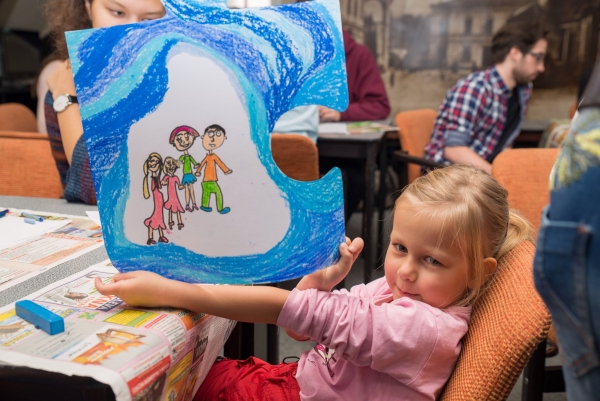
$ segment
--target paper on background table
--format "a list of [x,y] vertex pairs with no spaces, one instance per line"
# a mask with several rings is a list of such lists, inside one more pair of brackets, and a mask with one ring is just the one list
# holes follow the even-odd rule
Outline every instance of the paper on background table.
[[349,134],[346,123],[320,123],[318,126],[318,133],[321,134]]
[[86,213],[90,219],[95,222],[98,226],[101,226],[101,221],[99,213],[99,211],[86,211]]
[[15,209],[11,209],[10,215],[0,219],[0,232],[3,228],[2,221],[8,217],[18,215],[24,211],[45,217],[45,222],[32,225],[21,222],[23,226],[35,226],[45,224],[46,222],[61,221],[67,223],[49,232],[45,232],[34,236],[27,237],[7,247],[1,247],[0,252],[0,291],[7,289],[49,269],[100,247],[104,244],[101,228],[89,218],[80,216],[63,215],[55,213],[41,212]]
[[52,232],[66,225],[72,221],[68,219],[60,220],[45,220],[42,222],[37,222],[34,224],[28,224],[24,222],[24,218],[19,216],[21,214],[10,212],[4,217],[0,218],[0,250],[25,241],[30,238],[39,236],[43,234]]
[[96,291],[94,281],[97,276],[107,283],[117,272],[108,260],[50,285],[26,298],[34,301],[65,318],[65,331],[52,337],[15,315],[14,303],[0,309],[0,361],[11,364],[67,374],[92,377],[101,382],[110,385],[118,401],[135,399],[174,400],[190,401],[212,365],[235,323],[229,320],[194,312],[167,308],[155,309],[132,308],[115,296],[103,296]]

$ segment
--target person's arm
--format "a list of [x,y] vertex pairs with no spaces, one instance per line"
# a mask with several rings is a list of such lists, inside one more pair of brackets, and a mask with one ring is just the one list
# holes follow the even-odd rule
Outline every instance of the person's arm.
[[104,284],[98,277],[95,281],[96,288],[102,295],[116,295],[128,304],[133,306],[152,307],[167,306],[201,312],[229,319],[245,322],[276,324],[279,314],[289,295],[289,291],[273,287],[263,286],[205,285],[196,285],[168,279],[153,273],[139,271],[116,275],[111,283]]
[[346,111],[340,113],[340,121],[352,121],[381,120],[387,118],[390,112],[390,106],[388,96],[376,62],[373,56],[367,48],[360,48],[361,52],[356,59],[347,60],[347,63],[353,63],[358,64],[352,68],[359,70],[355,76],[355,82],[349,81],[350,103]]
[[491,164],[485,160],[471,149],[470,147],[466,146],[444,146],[444,158],[450,161],[455,164],[460,164],[471,165],[482,170],[491,175]]
[[[65,110],[57,114],[57,118],[61,133],[63,146],[67,159],[68,163],[71,164],[73,153],[76,145],[83,133],[83,128],[78,104],[73,104],[68,106]],[[52,94],[53,99],[60,95],[65,94],[76,96],[74,80],[69,60],[65,60],[52,72],[48,78],[47,82],[49,90]]]
[[491,164],[475,152],[471,147],[478,120],[484,114],[487,107],[489,97],[486,92],[486,87],[481,84],[475,84],[466,80],[462,80],[448,92],[441,109],[441,114],[436,123],[434,130],[439,129],[443,131],[443,154],[445,159],[457,164],[463,164],[472,165],[491,174]]
[[[340,246],[340,252],[342,256],[339,261],[335,264],[326,268],[304,276],[297,285],[296,289],[301,290],[312,289],[316,289],[320,291],[330,291],[347,276],[353,264],[364,247],[364,243],[362,239],[357,237],[352,241],[346,236],[346,243]],[[298,341],[306,341],[310,337],[297,334],[286,328],[286,333],[292,338]]]
[[[264,323],[276,324],[277,319],[290,292],[273,287],[261,286],[205,285],[190,284],[168,279],[150,272],[137,271],[123,274],[119,274],[114,277],[112,282],[105,284],[98,277],[95,281],[96,288],[103,295],[114,295],[120,298],[128,304],[134,306],[150,307],[167,306],[181,308],[245,322]],[[354,257],[348,250],[347,245],[341,244],[340,249],[341,256],[339,264],[343,266],[351,265]]]

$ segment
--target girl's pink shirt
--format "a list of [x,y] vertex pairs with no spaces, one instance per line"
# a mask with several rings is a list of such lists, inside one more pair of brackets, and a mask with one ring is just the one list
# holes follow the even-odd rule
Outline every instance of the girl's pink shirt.
[[298,334],[307,336],[321,344],[301,355],[296,376],[301,390],[301,400],[435,400],[451,374],[461,349],[461,339],[467,331],[471,307],[452,307],[442,310],[405,297],[392,301],[392,295],[384,277],[365,285],[354,286],[350,291],[343,290],[330,293],[311,289],[303,291],[293,289],[278,318],[277,324]]

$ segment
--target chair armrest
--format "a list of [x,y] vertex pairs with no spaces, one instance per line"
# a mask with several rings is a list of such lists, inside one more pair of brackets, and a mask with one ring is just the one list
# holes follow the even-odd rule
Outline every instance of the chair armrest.
[[399,161],[403,162],[416,164],[427,167],[434,168],[445,167],[450,164],[444,163],[440,163],[414,156],[412,156],[407,153],[400,150],[393,153],[393,159]]

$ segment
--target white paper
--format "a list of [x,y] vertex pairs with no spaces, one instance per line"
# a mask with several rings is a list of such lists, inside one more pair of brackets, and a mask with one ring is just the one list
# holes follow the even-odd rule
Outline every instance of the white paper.
[[349,134],[346,123],[321,123],[318,127],[318,133],[321,134]]
[[36,221],[35,224],[31,224],[25,223],[25,219],[17,214],[10,213],[0,219],[0,250],[25,241],[30,238],[52,232],[66,225],[72,221],[67,219],[61,220],[45,220],[42,222]]
[[99,211],[86,211],[87,216],[99,226],[101,226],[101,221],[99,213]]

